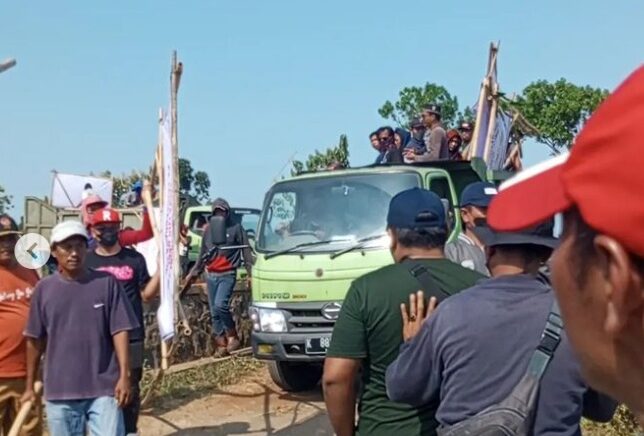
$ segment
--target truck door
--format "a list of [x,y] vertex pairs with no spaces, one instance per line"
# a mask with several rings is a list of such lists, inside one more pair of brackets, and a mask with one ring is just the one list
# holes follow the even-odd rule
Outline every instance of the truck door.
[[449,240],[451,240],[456,237],[461,230],[460,213],[454,187],[451,180],[447,174],[437,173],[430,173],[427,177],[427,188],[438,195],[446,206],[447,220],[451,232]]

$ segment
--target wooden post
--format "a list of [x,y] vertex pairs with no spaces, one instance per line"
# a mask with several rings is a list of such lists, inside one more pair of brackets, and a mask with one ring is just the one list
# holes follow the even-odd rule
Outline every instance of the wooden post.
[[[29,413],[33,406],[33,402],[25,402],[21,407],[7,435],[8,436],[18,436],[23,425]],[[39,396],[42,390],[42,383],[38,380],[34,385],[34,392],[36,396]]]
[[[171,133],[172,155],[176,158],[172,164],[173,178],[174,182],[171,191],[174,198],[170,199],[164,199],[164,201],[178,201],[179,191],[178,143],[178,93],[183,66],[177,59],[177,52],[174,51],[172,57],[171,84]],[[173,278],[174,289],[173,296],[173,303],[175,307],[178,302],[180,275],[179,276],[180,266],[179,257],[175,255],[173,269],[175,274]],[[174,222],[174,229],[175,239],[173,242],[177,248],[180,242],[179,238],[180,220],[177,218]],[[166,360],[164,369],[167,369],[167,358]],[[161,342],[165,345],[165,340]],[[162,360],[162,368],[163,366],[163,358]]]

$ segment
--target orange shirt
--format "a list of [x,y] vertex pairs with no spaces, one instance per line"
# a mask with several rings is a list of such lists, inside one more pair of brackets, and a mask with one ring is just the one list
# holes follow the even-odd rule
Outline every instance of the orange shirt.
[[26,376],[26,343],[23,333],[28,318],[31,296],[38,279],[36,272],[25,268],[19,265],[9,268],[0,265],[0,378],[16,378]]

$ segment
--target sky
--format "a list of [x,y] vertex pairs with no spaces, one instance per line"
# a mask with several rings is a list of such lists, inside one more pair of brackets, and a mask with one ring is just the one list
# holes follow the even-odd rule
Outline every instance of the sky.
[[[157,139],[157,112],[168,103],[171,52],[176,49],[184,67],[179,94],[179,154],[210,175],[212,196],[224,196],[235,206],[260,207],[265,192],[282,171],[287,176],[291,156],[304,161],[309,153],[336,144],[340,134],[348,134],[352,166],[368,164],[375,158],[366,136],[384,123],[376,110],[387,100],[395,99],[400,88],[434,82],[442,85],[458,97],[461,107],[474,104],[485,69],[490,41],[500,41],[498,68],[502,92],[519,92],[534,79],[556,80],[563,77],[576,84],[612,89],[644,60],[644,8],[639,0],[568,2],[549,0],[533,3],[512,0],[443,2],[400,1],[338,1],[310,2],[298,0],[175,1],[115,0],[108,2],[65,1],[59,2],[3,2],[0,6],[0,59],[16,57],[18,66],[0,74],[0,183],[14,198],[16,216],[22,214],[24,195],[51,196],[52,171],[81,174],[106,170],[119,174],[150,167]],[[549,157],[545,147],[532,142],[525,147],[525,163],[529,165]]]

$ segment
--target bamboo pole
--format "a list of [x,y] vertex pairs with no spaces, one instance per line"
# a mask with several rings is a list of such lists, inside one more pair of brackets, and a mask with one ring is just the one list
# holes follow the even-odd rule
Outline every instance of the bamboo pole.
[[[172,58],[171,91],[171,125],[172,129],[171,136],[172,154],[175,160],[172,162],[173,182],[172,190],[173,199],[178,205],[179,197],[179,179],[178,156],[178,93],[183,67],[182,63],[177,61],[177,53],[175,49]],[[180,274],[180,263],[178,255],[173,257],[173,269],[174,273],[173,282],[173,302],[176,308],[180,303],[179,298]],[[175,237],[173,243],[177,250],[180,243],[179,235],[180,225],[179,219],[175,219],[173,223]]]
[[491,106],[487,133],[485,143],[483,159],[487,164],[495,131],[496,122],[498,105],[498,83],[492,83],[492,90],[491,94],[492,102]]
[[[18,436],[23,425],[30,412],[34,405],[32,401],[23,403],[21,407],[7,435],[8,436]],[[42,383],[38,380],[34,385],[34,392],[36,396],[39,396],[42,390]]]
[[478,143],[481,130],[480,127],[483,114],[483,107],[485,100],[487,97],[487,91],[489,84],[488,79],[486,75],[482,83],[478,101],[475,123],[471,141],[466,160],[471,160],[476,154],[478,147]]

